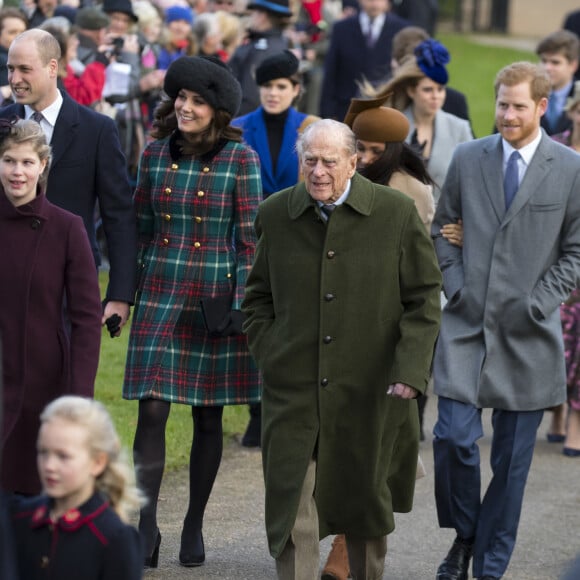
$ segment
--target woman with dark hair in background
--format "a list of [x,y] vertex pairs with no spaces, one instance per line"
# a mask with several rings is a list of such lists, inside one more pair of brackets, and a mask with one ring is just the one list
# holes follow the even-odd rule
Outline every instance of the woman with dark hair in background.
[[[420,217],[429,232],[434,215],[433,183],[420,156],[404,141],[409,131],[409,122],[402,113],[392,108],[381,106],[385,99],[352,99],[344,121],[353,131],[356,137],[357,163],[357,171],[372,181],[399,190],[413,199]],[[394,454],[389,475],[389,487],[392,494],[394,511],[408,511],[401,508],[401,498],[405,496],[410,486],[414,485],[414,477],[421,477],[425,474],[422,462],[418,461],[416,474],[407,466],[401,466],[404,451],[400,450],[401,455]],[[345,535],[337,535],[332,543],[332,547],[322,574],[322,580],[347,580],[350,574]],[[419,411],[422,438],[422,413],[427,397],[422,394],[417,400]],[[412,441],[412,431],[407,424],[403,429],[409,429],[409,440]]]
[[405,140],[421,154],[431,177],[435,183],[434,192],[435,203],[437,203],[455,147],[460,143],[474,139],[468,122],[442,110],[446,95],[446,87],[448,75],[445,65],[449,62],[449,53],[443,45],[431,38],[415,47],[415,54],[403,62],[389,82],[375,90],[365,84],[363,91],[367,96],[384,99],[384,103],[403,112],[409,121],[411,127]]

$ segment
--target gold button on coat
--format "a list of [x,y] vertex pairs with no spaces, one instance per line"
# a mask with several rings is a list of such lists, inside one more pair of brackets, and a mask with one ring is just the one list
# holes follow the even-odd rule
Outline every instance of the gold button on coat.
[[198,197],[203,197],[205,194],[205,192],[203,191],[198,191],[197,194]]
[[165,193],[166,195],[167,193],[167,195],[171,193],[171,188],[168,187],[164,189]]
[[198,216],[197,215],[194,219],[196,223],[200,223],[202,222],[202,218]]
[[170,221],[171,219],[171,215],[167,214],[165,214],[164,217],[165,221]]
[[198,242],[195,242],[194,245],[195,248],[200,248],[201,246],[202,245]]
[[173,163],[171,167],[171,169],[175,170],[178,169],[178,165],[174,163]]
[[169,240],[166,238],[163,239],[163,244],[166,245],[170,244],[169,243]]

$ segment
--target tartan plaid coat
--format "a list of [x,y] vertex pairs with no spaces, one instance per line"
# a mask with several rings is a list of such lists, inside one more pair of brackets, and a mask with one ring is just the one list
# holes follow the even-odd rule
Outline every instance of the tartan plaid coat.
[[255,245],[253,221],[262,196],[259,161],[256,154],[246,145],[226,140],[215,150],[201,157],[181,156],[176,134],[154,142],[145,149],[140,164],[135,200],[139,226],[140,275],[129,342],[123,394],[126,399],[151,398],[197,406],[237,404],[260,401],[260,378],[248,349],[245,335],[212,339],[205,330],[199,302],[204,298],[233,294],[232,309],[240,309],[247,275],[253,260]]

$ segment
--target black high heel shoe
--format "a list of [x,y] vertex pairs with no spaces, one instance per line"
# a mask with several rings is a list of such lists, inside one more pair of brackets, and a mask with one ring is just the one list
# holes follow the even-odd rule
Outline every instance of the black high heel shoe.
[[201,566],[205,560],[205,552],[202,532],[201,530],[192,534],[187,534],[182,530],[180,553],[179,551],[179,562],[181,566],[188,567],[194,567]]
[[144,568],[158,568],[158,562],[160,546],[162,537],[158,528],[157,530],[157,534],[153,550],[150,556],[144,556]]

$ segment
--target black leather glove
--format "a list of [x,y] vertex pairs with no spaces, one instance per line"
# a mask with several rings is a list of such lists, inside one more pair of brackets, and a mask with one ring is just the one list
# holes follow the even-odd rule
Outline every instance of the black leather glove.
[[107,318],[105,322],[107,329],[110,334],[111,338],[114,338],[116,334],[120,329],[121,318],[118,314],[114,314]]
[[224,337],[238,335],[243,334],[242,327],[244,320],[245,322],[246,315],[239,310],[232,310],[230,313],[229,320],[223,331],[219,334]]

